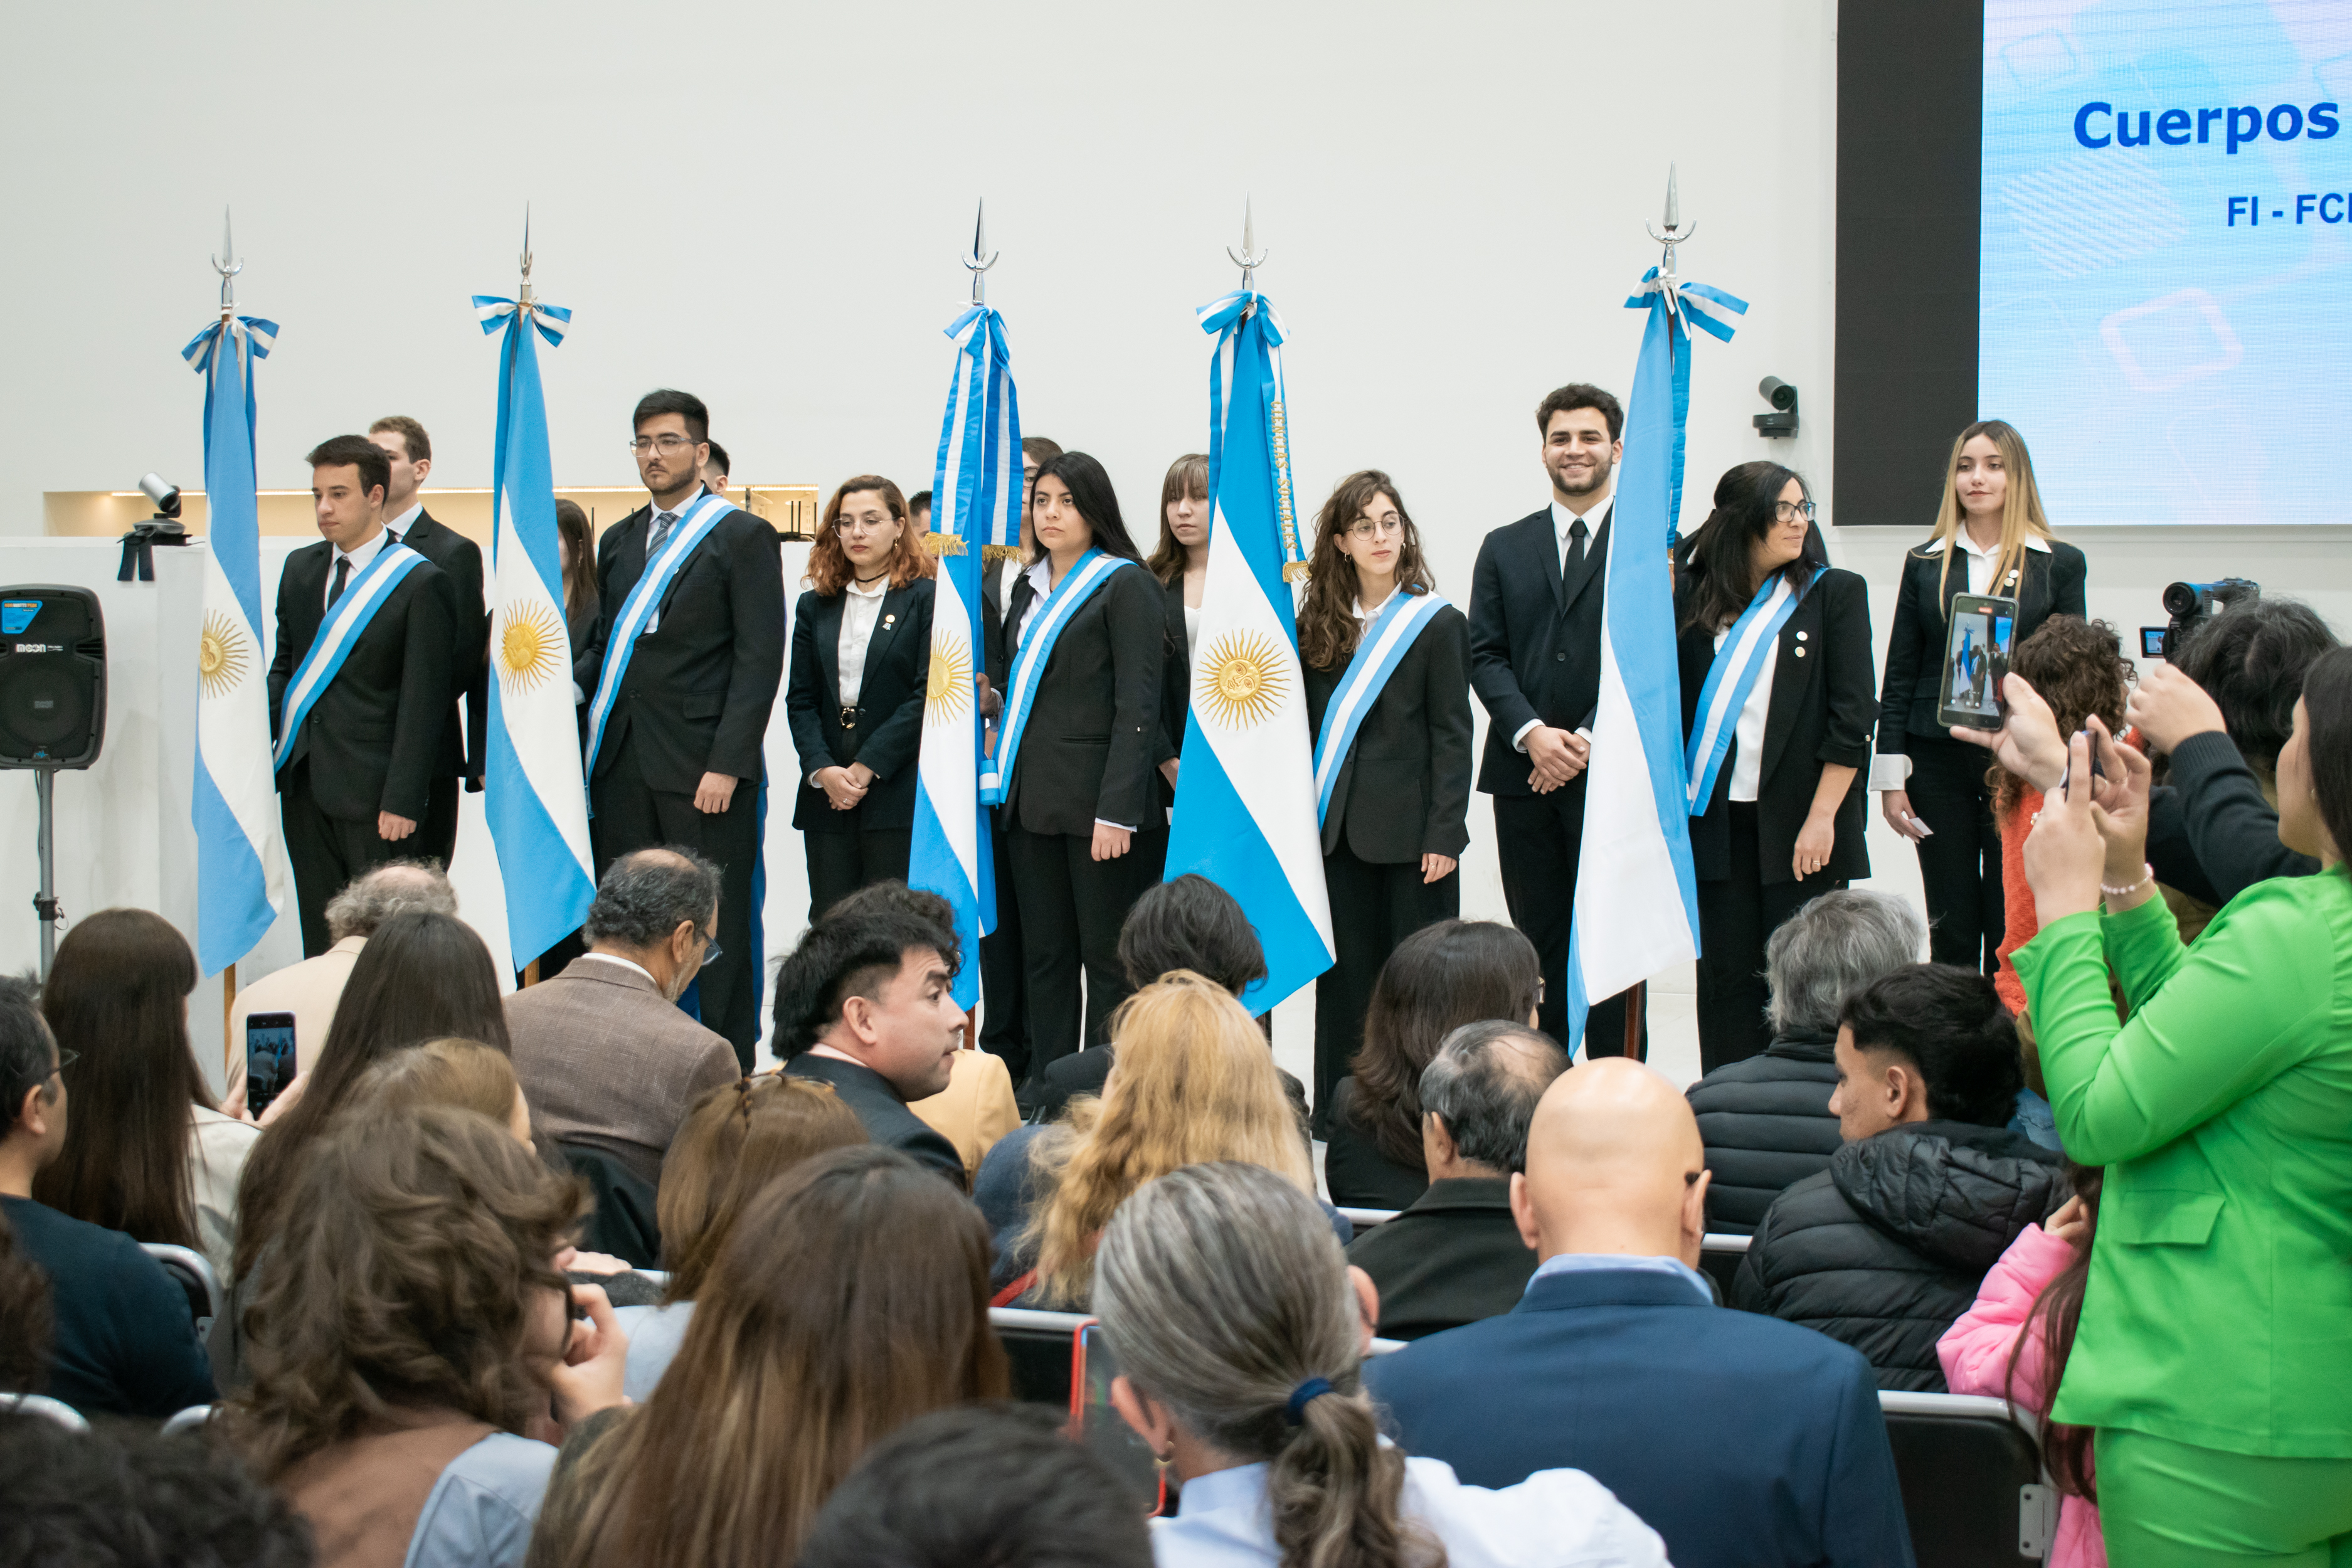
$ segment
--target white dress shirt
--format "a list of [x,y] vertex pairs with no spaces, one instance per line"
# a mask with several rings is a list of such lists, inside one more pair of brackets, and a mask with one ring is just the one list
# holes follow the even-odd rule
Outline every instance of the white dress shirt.
[[887,573],[868,586],[853,580],[845,585],[842,623],[837,644],[837,692],[840,708],[845,711],[857,706],[867,650],[890,584]]
[[424,507],[420,499],[395,517],[388,519],[385,523],[386,531],[397,541],[404,542],[405,534],[423,513]]
[[[1017,652],[1038,609],[1053,588],[1050,555],[1043,555],[1023,574],[1033,586],[1034,596],[1014,630],[1013,649]],[[1188,659],[1197,658],[1197,637],[1194,623],[1188,619]],[[1111,823],[1097,817],[1097,824],[1117,827],[1124,831],[1134,831],[1134,825]],[[1014,575],[1009,572],[1004,575],[1008,585]],[[1007,602],[1009,606],[1010,587],[1007,588]]]
[[[1422,1526],[1444,1546],[1450,1568],[1663,1568],[1667,1561],[1662,1539],[1600,1483],[1582,1471],[1566,1468],[1539,1470],[1516,1485],[1495,1489],[1464,1485],[1445,1462],[1409,1457],[1399,1507],[1402,1517]],[[1270,1465],[1261,1462],[1194,1477],[1184,1482],[1176,1516],[1151,1520],[1154,1563],[1160,1568],[1272,1568],[1280,1562],[1265,1493]]]
[[[1735,803],[1753,803],[1758,799],[1767,723],[1777,665],[1779,640],[1777,636],[1767,639],[1760,652],[1760,663],[1757,679],[1736,720],[1728,799]],[[1727,627],[1715,635],[1715,647],[1719,654],[1731,630]]]
[[[1570,548],[1573,542],[1573,527],[1579,517],[1555,497],[1549,506],[1556,534],[1561,578],[1565,581]],[[1596,546],[1598,533],[1610,516],[1613,502],[1613,492],[1581,515],[1587,529],[1585,546],[1588,555]],[[1516,750],[1523,754],[1527,752],[1526,738],[1530,730],[1539,727],[1541,721],[1529,721],[1514,732],[1511,742]]]
[[345,591],[391,542],[395,542],[388,531],[380,530],[377,533],[352,552],[335,550],[331,559],[322,593],[322,605],[331,606],[334,602],[335,563],[346,560],[350,563],[345,581]]
[[[673,533],[682,517],[702,496],[706,487],[698,484],[696,490],[666,514],[672,518],[669,527]],[[649,501],[650,510],[647,520],[647,543],[651,545],[654,527],[666,511],[658,503]],[[650,636],[658,629],[660,611],[657,604],[647,616],[639,636]],[[648,548],[644,570],[650,573],[656,553]],[[666,535],[661,543],[666,550],[670,540]]]
[[662,989],[661,984],[648,970],[633,961],[613,954],[591,952],[582,954],[583,958],[615,964],[634,971],[654,984],[657,992]]

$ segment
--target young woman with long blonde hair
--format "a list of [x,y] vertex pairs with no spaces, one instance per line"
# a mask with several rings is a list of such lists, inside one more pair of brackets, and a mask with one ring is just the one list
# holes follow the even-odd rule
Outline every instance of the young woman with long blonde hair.
[[2015,598],[2019,606],[2011,647],[2021,645],[2053,614],[2087,617],[2084,593],[2086,563],[2081,550],[2055,539],[2039,495],[2025,441],[2008,423],[1992,419],[1967,426],[1954,443],[1932,537],[1905,558],[1889,637],[1871,786],[1882,792],[1882,809],[1891,827],[1916,846],[1936,961],[1993,972],[2005,930],[1999,837],[1980,749],[1953,739],[1937,719],[1951,599],[1961,593]]

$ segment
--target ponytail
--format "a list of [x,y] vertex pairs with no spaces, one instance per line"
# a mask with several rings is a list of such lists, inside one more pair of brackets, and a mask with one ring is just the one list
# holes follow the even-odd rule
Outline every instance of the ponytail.
[[1400,1510],[1406,1463],[1402,1450],[1381,1444],[1376,1416],[1353,1368],[1343,1380],[1346,1393],[1331,1386],[1303,1403],[1297,1430],[1271,1460],[1266,1491],[1281,1568],[1444,1568],[1445,1551],[1425,1530],[1404,1520]]

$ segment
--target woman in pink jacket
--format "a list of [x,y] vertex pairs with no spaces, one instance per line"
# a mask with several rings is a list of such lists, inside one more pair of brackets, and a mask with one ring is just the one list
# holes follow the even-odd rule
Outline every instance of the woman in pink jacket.
[[[1938,1341],[1937,1351],[1950,1393],[1997,1396],[2045,1415],[2064,1372],[2081,1312],[2097,1214],[2103,1170],[2068,1163],[2075,1195],[2051,1215],[2046,1227],[2029,1224],[1984,1279],[1975,1303]],[[2057,1531],[2047,1568],[2105,1568],[2107,1561],[2097,1510],[2090,1428],[2046,1423],[2042,1431],[2043,1461],[2063,1496]]]

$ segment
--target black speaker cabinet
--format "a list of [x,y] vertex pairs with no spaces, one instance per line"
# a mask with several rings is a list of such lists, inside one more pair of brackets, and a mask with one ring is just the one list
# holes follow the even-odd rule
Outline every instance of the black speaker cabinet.
[[105,732],[107,674],[102,610],[94,590],[63,585],[0,586],[0,769],[88,768],[98,757]]

